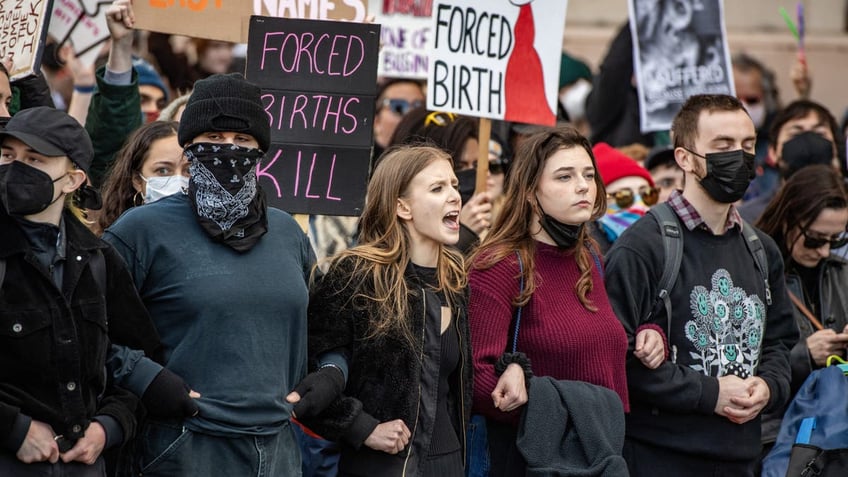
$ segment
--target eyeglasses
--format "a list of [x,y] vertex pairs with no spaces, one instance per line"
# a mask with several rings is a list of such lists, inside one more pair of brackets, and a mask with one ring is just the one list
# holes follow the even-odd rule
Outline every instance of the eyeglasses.
[[[626,188],[615,192],[607,194],[607,200],[614,200],[617,206],[622,209],[632,206],[635,201],[636,194],[631,188]],[[644,186],[639,189],[638,193],[645,205],[651,206],[657,204],[659,197],[659,191],[656,187]]]
[[384,98],[381,102],[381,108],[385,108],[400,116],[404,116],[412,109],[421,107],[425,104],[420,100],[409,101],[405,99],[396,99]]
[[812,237],[807,234],[809,232],[802,227],[801,231],[804,238],[803,247],[814,250],[822,247],[828,243],[831,249],[838,249],[848,244],[848,237],[843,233],[841,237],[835,238],[830,238]]
[[507,162],[501,158],[497,160],[489,160],[489,173],[493,175],[504,174]]
[[425,128],[433,124],[437,126],[442,127],[446,126],[454,121],[458,118],[458,114],[439,111],[434,111],[427,115],[424,122]]

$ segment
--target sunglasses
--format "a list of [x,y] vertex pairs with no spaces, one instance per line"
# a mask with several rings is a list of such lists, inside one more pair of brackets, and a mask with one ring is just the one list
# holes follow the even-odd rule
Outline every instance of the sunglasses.
[[403,99],[396,99],[384,98],[381,103],[381,108],[387,109],[400,116],[404,116],[412,109],[421,107],[425,104],[419,100],[410,101]]
[[[615,192],[616,193],[607,193],[607,200],[613,200],[620,209],[625,209],[633,205],[637,194],[630,188],[626,188]],[[644,186],[639,189],[638,193],[645,205],[652,206],[658,202],[659,196],[659,189],[655,187]]]
[[804,237],[803,247],[814,250],[822,247],[827,244],[829,245],[831,249],[838,249],[848,244],[848,237],[845,236],[836,238],[828,238],[812,237],[808,235],[806,229],[802,228],[801,231]]
[[496,160],[490,160],[488,167],[489,173],[493,175],[502,174],[505,172],[506,165],[506,161],[502,159]]

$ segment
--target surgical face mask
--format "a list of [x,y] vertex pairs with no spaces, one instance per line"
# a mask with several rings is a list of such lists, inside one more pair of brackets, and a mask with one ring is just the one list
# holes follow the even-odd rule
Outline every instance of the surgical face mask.
[[751,118],[753,122],[756,129],[762,127],[765,121],[766,113],[765,103],[761,100],[754,103],[750,104],[742,100],[743,105]]
[[141,177],[146,183],[144,198],[144,203],[147,204],[157,201],[163,198],[180,192],[185,193],[188,189],[189,179],[181,175],[163,176],[157,176],[146,178],[142,175]]
[[51,178],[48,174],[34,167],[25,164],[19,161],[14,161],[9,164],[0,166],[0,199],[8,214],[14,216],[25,216],[37,214],[43,211],[64,195],[60,193],[58,197],[54,197],[55,192],[54,187],[55,182],[65,177],[67,173],[55,179]]
[[560,95],[559,100],[565,111],[568,116],[569,120],[573,122],[585,118],[585,110],[586,100],[592,89],[592,84],[584,79],[580,79],[566,91]]
[[780,161],[781,169],[784,179],[786,179],[793,174],[805,166],[821,164],[827,165],[831,164],[834,154],[834,144],[829,140],[817,133],[810,131],[806,131],[792,138],[784,143],[782,147]]
[[706,175],[700,179],[700,184],[711,198],[717,202],[731,204],[741,199],[755,176],[755,155],[741,149],[737,150],[717,153],[709,153],[702,155],[686,149],[691,153],[706,160]]

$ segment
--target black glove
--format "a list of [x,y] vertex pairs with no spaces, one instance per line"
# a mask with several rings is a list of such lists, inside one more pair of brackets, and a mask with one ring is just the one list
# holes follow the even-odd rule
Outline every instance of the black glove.
[[194,399],[189,396],[190,387],[184,382],[182,378],[167,369],[163,368],[157,375],[145,391],[142,397],[142,401],[151,416],[166,418],[181,418],[194,416],[198,413],[199,409]]
[[345,386],[344,376],[340,369],[334,366],[325,366],[316,371],[309,374],[292,390],[300,395],[300,401],[294,404],[293,411],[296,419],[304,419],[318,415],[332,403],[342,392]]

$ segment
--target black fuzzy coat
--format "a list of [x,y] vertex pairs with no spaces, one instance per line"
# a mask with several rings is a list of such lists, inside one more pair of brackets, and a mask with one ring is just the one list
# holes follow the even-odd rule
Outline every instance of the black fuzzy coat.
[[[341,470],[362,475],[399,475],[406,466],[406,475],[418,475],[420,458],[429,448],[435,417],[435,405],[419,406],[419,394],[436,396],[436,390],[423,386],[422,373],[428,373],[437,379],[429,381],[438,383],[440,349],[430,330],[425,327],[426,303],[439,298],[420,283],[410,265],[406,270],[405,279],[410,289],[407,322],[416,341],[413,346],[397,331],[378,337],[370,337],[370,322],[377,312],[374,302],[356,295],[373,296],[373,285],[366,279],[351,279],[354,259],[346,259],[329,271],[312,289],[309,310],[309,361],[314,363],[317,356],[330,351],[340,351],[348,357],[349,375],[344,394],[316,419],[304,422],[326,438],[343,442]],[[464,441],[465,427],[470,415],[473,380],[466,293],[451,298],[453,323],[459,333],[461,358],[459,372],[455,374],[450,388],[463,390],[454,400],[461,409],[452,409],[461,425],[460,441]],[[409,442],[421,442],[420,450],[411,445],[395,456],[372,450],[362,445],[377,424],[401,418],[413,434]],[[430,336],[424,349],[424,335]]]

